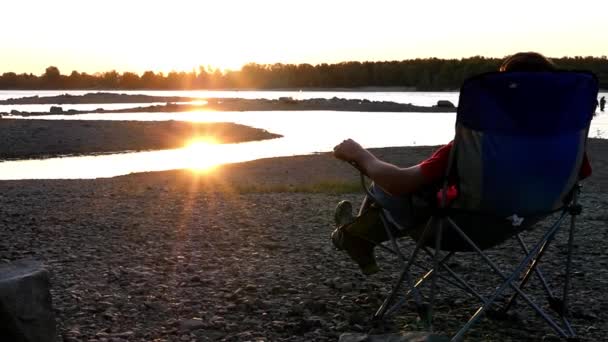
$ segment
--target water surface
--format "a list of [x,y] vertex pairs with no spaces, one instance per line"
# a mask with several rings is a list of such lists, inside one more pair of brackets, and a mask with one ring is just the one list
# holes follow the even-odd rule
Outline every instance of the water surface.
[[[233,122],[263,129],[285,136],[279,139],[233,144],[199,146],[194,149],[184,149],[114,154],[95,156],[69,157],[38,160],[0,162],[0,179],[37,179],[110,177],[129,173],[187,168],[207,168],[216,164],[247,161],[261,158],[297,155],[331,151],[336,144],[345,138],[353,138],[368,148],[394,146],[439,145],[451,140],[454,133],[455,113],[404,113],[321,111],[276,111],[220,112],[198,111],[177,113],[147,113],[64,115],[43,116],[38,119],[55,120],[180,120],[198,122]],[[457,104],[458,92],[430,93],[394,92],[345,92],[249,91],[137,91],[133,92],[115,91],[119,93],[127,93],[166,96],[266,98],[270,99],[288,96],[300,99],[320,97],[338,97],[354,99],[383,100],[421,105],[433,105],[438,100],[447,99]],[[589,137],[608,138],[608,114],[601,113],[593,119]],[[0,91],[0,98],[28,96],[51,96],[66,92],[62,91],[29,92]],[[134,104],[102,104],[103,108],[123,108]],[[77,109],[92,105],[71,105],[61,107]],[[82,94],[89,91],[70,92],[75,95]]]
[[[135,172],[154,171],[184,168],[199,168],[217,164],[246,161],[268,157],[288,156],[331,151],[336,144],[345,138],[354,138],[367,148],[375,147],[421,145],[435,145],[445,143],[451,139],[455,117],[454,113],[387,113],[316,111],[265,111],[261,112],[203,112],[179,113],[95,114],[72,116],[57,116],[40,118],[55,120],[65,119],[150,120],[183,120],[201,122],[233,122],[263,129],[283,135],[283,138],[234,144],[210,145],[196,149],[183,149],[81,157],[54,158],[42,160],[12,161],[0,163],[0,179],[87,178],[110,177]],[[433,127],[426,133],[421,127]]]

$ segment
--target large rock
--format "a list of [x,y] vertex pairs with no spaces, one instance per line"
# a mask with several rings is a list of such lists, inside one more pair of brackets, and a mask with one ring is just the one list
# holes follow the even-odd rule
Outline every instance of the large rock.
[[445,342],[449,341],[449,338],[431,333],[427,332],[404,332],[402,333],[398,333],[375,335],[371,335],[359,333],[343,333],[339,338],[339,342]]
[[63,114],[63,108],[58,106],[51,106],[49,112],[51,114]]
[[447,100],[438,100],[436,106],[440,108],[455,108],[455,106],[451,101]]
[[27,342],[51,342],[55,340],[56,332],[55,320],[50,291],[50,283],[48,273],[39,262],[28,260],[22,260],[8,264],[0,265],[0,341]]

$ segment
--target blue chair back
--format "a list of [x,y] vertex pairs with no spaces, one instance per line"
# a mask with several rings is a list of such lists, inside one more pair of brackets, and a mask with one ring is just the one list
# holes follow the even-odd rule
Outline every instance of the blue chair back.
[[523,217],[550,211],[561,207],[563,199],[577,182],[584,154],[589,127],[596,105],[598,89],[598,79],[589,72],[557,71],[553,72],[499,72],[483,74],[466,80],[461,89],[457,115],[453,167],[457,167],[459,195],[452,207],[506,215],[516,214]]

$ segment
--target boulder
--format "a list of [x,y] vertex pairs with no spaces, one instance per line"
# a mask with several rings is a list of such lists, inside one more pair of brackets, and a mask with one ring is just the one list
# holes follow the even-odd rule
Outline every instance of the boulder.
[[429,332],[403,332],[401,333],[393,333],[377,335],[371,335],[360,333],[343,333],[339,338],[339,342],[448,342],[450,339],[444,336],[437,335]]
[[451,101],[447,100],[438,100],[436,106],[442,108],[455,108],[455,106]]
[[51,106],[50,109],[50,114],[62,114],[63,112],[63,111],[62,107],[58,106]]
[[279,102],[287,104],[295,104],[298,102],[291,97],[281,97],[277,100],[279,100]]
[[56,332],[55,320],[50,291],[50,283],[48,271],[44,268],[40,262],[29,260],[22,260],[11,263],[0,265],[0,341],[27,342],[51,342],[55,340]]

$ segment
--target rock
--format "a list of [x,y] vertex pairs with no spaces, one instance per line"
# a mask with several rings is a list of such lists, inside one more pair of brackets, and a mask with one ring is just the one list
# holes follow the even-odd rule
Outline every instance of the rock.
[[454,104],[450,101],[446,100],[438,100],[437,103],[436,107],[445,108],[455,108]]
[[51,114],[62,114],[63,112],[63,111],[62,107],[56,106],[51,106],[49,112]]
[[279,99],[279,103],[280,102],[288,104],[295,104],[298,102],[291,97],[280,97]]
[[179,323],[180,330],[184,331],[188,331],[200,329],[205,328],[206,326],[205,322],[204,322],[200,319],[186,319],[188,320],[184,320]]
[[339,342],[438,342],[449,341],[449,338],[427,332],[403,332],[405,333],[400,333],[376,335],[371,335],[359,333],[344,333],[340,335]]
[[48,272],[42,267],[41,263],[30,260],[21,260],[8,264],[0,265],[0,335],[3,341],[36,342],[50,342],[55,340],[56,330],[55,319],[50,291],[50,284]]

